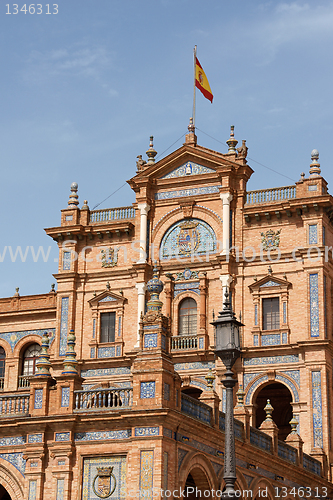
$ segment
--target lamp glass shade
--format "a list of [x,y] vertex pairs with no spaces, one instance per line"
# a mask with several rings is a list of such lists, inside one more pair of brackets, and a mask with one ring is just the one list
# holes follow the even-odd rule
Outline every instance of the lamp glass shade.
[[223,322],[216,324],[216,351],[221,351],[233,349],[240,349],[239,326],[232,321],[228,322]]

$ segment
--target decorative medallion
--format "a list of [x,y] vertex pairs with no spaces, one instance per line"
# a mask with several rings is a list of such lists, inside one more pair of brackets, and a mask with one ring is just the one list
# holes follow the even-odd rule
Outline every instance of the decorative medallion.
[[105,250],[101,250],[101,255],[102,267],[114,267],[117,265],[118,257],[118,250],[119,250],[116,246],[116,248],[109,247],[109,248]]
[[192,271],[188,268],[187,268],[182,272],[176,273],[176,276],[175,281],[186,280],[195,279],[199,279],[198,272],[196,271]]
[[191,257],[193,255],[200,255],[211,254],[216,251],[216,235],[212,228],[205,222],[199,219],[188,219],[177,222],[171,226],[165,234],[162,240],[160,250],[160,258],[163,259]]
[[197,229],[198,223],[191,221],[187,221],[179,225],[181,229],[178,236],[178,242],[177,240],[180,255],[189,255],[197,250],[199,246],[200,242],[200,235]]
[[279,247],[280,241],[280,236],[281,230],[276,231],[276,232],[272,230],[269,230],[265,233],[261,232],[263,249],[266,250]]
[[116,489],[116,477],[112,472],[114,467],[109,467],[101,468],[97,468],[97,472],[98,472],[94,478],[92,486],[95,494],[100,498],[104,499],[110,497]]

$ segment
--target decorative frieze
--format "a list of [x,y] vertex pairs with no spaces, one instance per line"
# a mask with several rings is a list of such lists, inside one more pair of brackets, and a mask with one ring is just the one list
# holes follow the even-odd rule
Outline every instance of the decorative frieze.
[[219,186],[208,186],[206,187],[194,188],[190,189],[169,191],[156,193],[155,194],[155,200],[162,200],[193,196],[196,197],[201,195],[212,194],[219,194]]
[[134,430],[134,434],[136,437],[155,436],[159,435],[159,427],[136,427]]
[[311,337],[319,337],[319,308],[318,285],[318,273],[309,274],[310,303],[310,327]]
[[74,434],[74,439],[76,442],[91,441],[117,440],[118,439],[127,439],[131,437],[132,433],[131,429],[127,429],[123,430],[119,430],[99,432],[83,432]]
[[48,332],[51,343],[54,339],[55,335],[55,328],[48,328],[46,329],[31,330],[19,331],[14,331],[10,332],[0,333],[0,339],[4,339],[10,346],[12,350],[13,350],[19,340],[20,340],[24,337],[31,335],[37,335],[41,337],[42,337],[46,330]]
[[244,366],[250,366],[261,365],[272,364],[289,363],[298,362],[299,360],[299,356],[297,355],[283,355],[281,356],[274,356],[255,358],[245,358],[243,362],[244,362]]
[[61,302],[61,308],[60,331],[59,354],[61,356],[65,356],[67,348],[67,344],[68,324],[69,302],[69,297],[62,297]]
[[140,491],[142,496],[146,499],[153,500],[153,482],[154,460],[154,450],[142,450],[140,453]]
[[322,402],[321,379],[321,371],[319,370],[317,371],[312,371],[311,375],[312,383],[312,404],[313,426],[313,447],[318,448],[323,448],[323,440],[322,417]]
[[189,162],[178,167],[162,177],[160,178],[162,179],[166,179],[182,177],[197,175],[200,175],[210,173],[215,173],[215,170],[189,161]]

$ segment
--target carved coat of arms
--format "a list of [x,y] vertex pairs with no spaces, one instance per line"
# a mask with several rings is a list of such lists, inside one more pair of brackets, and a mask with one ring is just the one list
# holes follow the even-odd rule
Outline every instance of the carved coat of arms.
[[97,468],[97,473],[93,481],[92,487],[95,494],[100,498],[105,499],[110,497],[114,493],[116,486],[116,478],[113,473],[113,467],[107,467],[103,468]]
[[111,247],[105,250],[101,250],[101,255],[102,267],[113,267],[117,265],[118,257],[118,248],[113,248]]
[[281,230],[276,231],[276,232],[272,230],[269,230],[264,233],[265,232],[261,232],[262,242],[263,249],[266,250],[279,247],[280,241],[280,236]]
[[186,221],[180,225],[180,231],[177,240],[179,252],[180,255],[188,256],[194,253],[198,249],[200,242],[200,234],[197,229],[198,223],[193,221]]

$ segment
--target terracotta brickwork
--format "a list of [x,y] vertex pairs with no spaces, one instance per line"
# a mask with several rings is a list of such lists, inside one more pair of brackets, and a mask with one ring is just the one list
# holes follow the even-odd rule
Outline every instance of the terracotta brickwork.
[[[137,161],[137,173],[128,181],[136,197],[133,206],[91,211],[86,201],[80,210],[76,183],[72,185],[68,207],[61,210],[61,224],[45,231],[60,246],[56,290],[44,295],[20,297],[18,289],[14,297],[0,299],[0,345],[4,350],[4,366],[0,398],[0,483],[13,499],[46,500],[92,500],[108,491],[108,498],[136,498],[139,492],[147,498],[164,498],[161,490],[175,491],[193,484],[202,491],[223,489],[224,413],[225,395],[221,380],[226,369],[220,360],[215,360],[213,319],[223,307],[224,293],[229,289],[233,310],[245,325],[241,328],[242,356],[234,366],[237,381],[235,399],[237,475],[237,489],[251,490],[254,498],[264,488],[272,500],[281,487],[312,488],[312,492],[331,494],[332,429],[332,256],[333,236],[332,225],[333,201],[319,167],[317,152],[313,151],[309,177],[303,176],[295,186],[247,192],[247,182],[253,172],[246,159],[247,148],[234,149],[237,143],[232,128],[227,155],[199,146],[191,126],[183,146],[158,162],[151,142],[147,162]],[[264,406],[268,398],[275,406],[274,422],[265,417]],[[29,346],[43,346],[39,357],[27,356]]]

